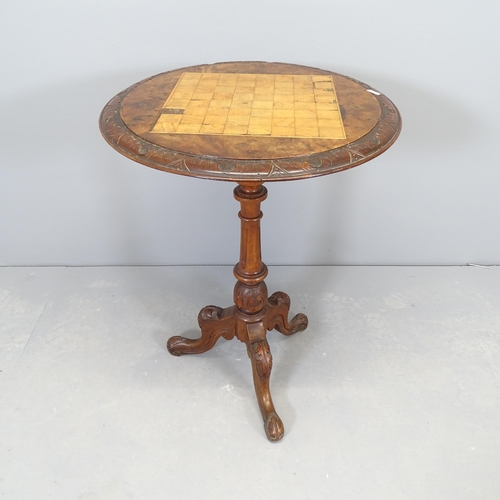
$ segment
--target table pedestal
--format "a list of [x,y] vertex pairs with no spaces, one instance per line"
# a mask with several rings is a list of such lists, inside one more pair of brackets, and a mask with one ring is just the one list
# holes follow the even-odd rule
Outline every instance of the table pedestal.
[[281,439],[284,433],[283,423],[275,410],[270,391],[269,381],[272,368],[272,357],[266,337],[267,331],[275,329],[286,336],[304,330],[309,322],[304,314],[298,314],[288,323],[290,299],[285,292],[275,292],[269,297],[264,280],[268,271],[261,257],[260,222],[262,215],[259,204],[267,198],[267,190],[261,182],[240,182],[234,191],[234,195],[241,205],[239,215],[241,222],[240,260],[233,270],[237,281],[234,290],[234,305],[225,309],[211,305],[203,308],[198,315],[198,322],[201,329],[201,338],[191,339],[179,336],[171,337],[167,344],[168,351],[175,356],[203,353],[212,348],[220,337],[230,340],[235,336],[247,346],[248,355],[251,361],[256,395],[264,422],[265,431],[269,440],[274,441]]

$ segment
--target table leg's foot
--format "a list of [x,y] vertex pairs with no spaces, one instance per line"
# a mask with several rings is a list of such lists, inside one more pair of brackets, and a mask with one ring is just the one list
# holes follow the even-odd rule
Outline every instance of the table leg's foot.
[[282,421],[278,415],[274,412],[267,416],[267,419],[264,424],[265,432],[267,437],[269,441],[277,441],[283,438],[284,432],[284,426]]
[[276,441],[281,439],[284,434],[284,427],[282,421],[276,412],[272,399],[270,391],[270,378],[272,367],[272,357],[267,339],[265,337],[265,328],[262,322],[248,325],[248,340],[246,340],[248,354],[251,361],[256,395],[263,419],[267,438],[271,441]]
[[198,339],[191,339],[180,336],[175,336],[170,338],[167,343],[167,348],[172,355],[179,356],[186,354],[199,354],[210,350],[215,344],[220,337],[230,340],[234,337],[235,331],[234,306],[225,309],[215,306],[206,306],[200,312],[198,316],[198,322],[201,329],[201,337]]
[[285,335],[290,335],[306,329],[308,324],[308,320],[307,316],[301,313],[294,316],[290,322],[288,322],[288,315],[290,307],[290,298],[285,292],[275,292],[268,298],[268,312],[266,318],[266,326],[267,330],[275,329]]

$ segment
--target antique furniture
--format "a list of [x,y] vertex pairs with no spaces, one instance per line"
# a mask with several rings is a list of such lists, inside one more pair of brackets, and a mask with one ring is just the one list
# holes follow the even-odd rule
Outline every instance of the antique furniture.
[[226,308],[207,306],[197,316],[202,335],[198,340],[175,336],[168,340],[167,348],[174,356],[202,353],[212,348],[220,337],[230,340],[234,337],[245,343],[252,366],[255,389],[268,439],[274,441],[283,438],[283,424],[274,407],[269,386],[273,358],[266,337],[267,330],[276,329],[284,335],[290,335],[306,329],[308,319],[304,314],[298,314],[288,321],[290,299],[285,292],[276,292],[269,296],[264,280],[268,271],[261,258],[260,221],[262,214],[260,206],[267,196],[265,182],[296,180],[333,173],[359,165],[379,155],[393,144],[401,129],[400,115],[392,102],[379,92],[360,82],[328,71],[290,64],[255,62],[238,62],[196,66],[163,73],[133,85],[113,98],[103,110],[100,120],[101,132],[110,145],[126,157],[150,167],[177,174],[238,183],[233,195],[240,204],[241,233],[240,258],[233,271],[237,280],[234,290],[234,305]]

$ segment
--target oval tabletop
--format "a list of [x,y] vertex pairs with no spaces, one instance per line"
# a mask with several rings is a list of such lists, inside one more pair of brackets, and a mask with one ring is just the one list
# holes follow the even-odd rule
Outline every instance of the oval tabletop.
[[291,64],[256,62],[233,62],[189,67],[156,75],[132,86],[120,93],[107,104],[100,117],[101,132],[110,145],[128,158],[153,168],[184,175],[228,181],[276,181],[306,178],[332,173],[359,165],[379,155],[393,144],[401,130],[401,119],[398,110],[388,98],[364,83],[329,71]]

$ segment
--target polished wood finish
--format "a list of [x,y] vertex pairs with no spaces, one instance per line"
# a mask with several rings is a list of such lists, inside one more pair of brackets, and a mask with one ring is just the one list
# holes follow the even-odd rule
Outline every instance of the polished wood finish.
[[[266,182],[299,179],[329,174],[359,165],[377,156],[391,146],[398,136],[401,126],[400,116],[394,104],[385,96],[367,85],[348,77],[320,69],[281,63],[247,62],[241,63],[222,63],[191,67],[160,74],[131,86],[113,98],[103,110],[100,121],[101,130],[106,140],[121,153],[133,160],[153,168],[184,175],[236,182],[254,180]],[[156,133],[154,129],[172,92],[184,73],[276,75],[294,75],[314,77],[327,76],[332,79],[346,139],[333,139],[325,137],[280,137],[271,133],[267,136],[250,134],[238,135],[186,133]],[[300,109],[299,101],[293,100],[294,111],[308,111]],[[264,98],[269,99],[270,86],[264,89]],[[330,115],[331,120],[338,118],[334,109]],[[234,107],[226,102],[228,114]],[[277,101],[276,106],[283,106],[283,101]],[[277,107],[277,111],[286,111]]]
[[202,309],[197,318],[202,334],[197,340],[175,335],[168,340],[167,349],[175,356],[207,352],[221,338],[229,340],[235,337],[245,343],[252,368],[255,390],[268,440],[275,441],[283,438],[284,426],[274,407],[270,391],[272,356],[266,336],[268,330],[275,329],[287,336],[306,329],[308,321],[304,314],[298,314],[289,321],[290,298],[283,292],[275,292],[269,297],[265,281],[268,271],[261,257],[260,221],[262,217],[261,204],[268,195],[263,182],[306,178],[332,173],[359,165],[379,155],[394,143],[401,129],[400,114],[390,100],[367,85],[329,71],[289,64],[253,62],[249,63],[223,63],[191,67],[160,74],[131,86],[110,101],[101,114],[100,125],[103,136],[117,151],[133,160],[153,168],[184,175],[237,182],[234,195],[241,207],[239,214],[241,225],[240,258],[234,269],[236,280],[233,297],[234,305],[226,308],[211,305]]
[[346,139],[332,75],[287,75],[235,73],[215,73],[183,72],[161,109],[159,115],[150,132],[155,133],[234,136],[251,137],[277,137],[302,138]]

